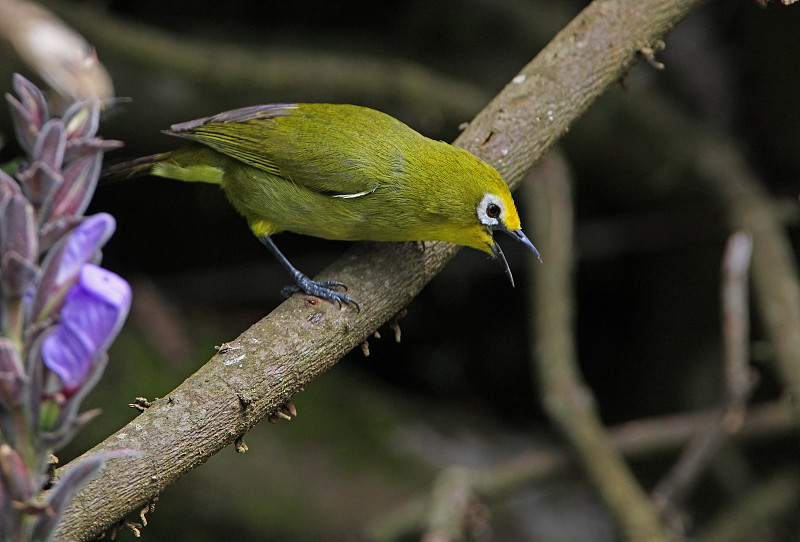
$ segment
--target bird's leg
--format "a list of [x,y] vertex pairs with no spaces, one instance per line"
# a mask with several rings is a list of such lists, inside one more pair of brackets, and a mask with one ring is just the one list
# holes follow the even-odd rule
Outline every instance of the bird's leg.
[[336,281],[315,281],[311,279],[292,265],[276,246],[269,235],[257,237],[276,258],[281,264],[291,275],[295,282],[295,285],[287,286],[280,290],[285,297],[289,297],[293,293],[300,291],[313,296],[336,301],[341,306],[344,304],[354,304],[358,309],[358,304],[355,300],[343,293],[337,292],[331,289],[335,287],[347,288],[343,283]]

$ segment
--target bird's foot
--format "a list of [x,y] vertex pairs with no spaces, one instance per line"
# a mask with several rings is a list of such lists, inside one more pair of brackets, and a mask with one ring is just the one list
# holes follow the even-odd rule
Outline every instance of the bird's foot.
[[355,300],[344,293],[333,290],[332,288],[341,288],[347,292],[347,286],[341,282],[335,281],[315,281],[301,273],[299,273],[294,276],[296,284],[284,287],[281,292],[284,297],[290,297],[293,293],[300,292],[313,296],[337,302],[340,308],[345,304],[351,304],[355,306],[357,310],[361,310],[358,304]]

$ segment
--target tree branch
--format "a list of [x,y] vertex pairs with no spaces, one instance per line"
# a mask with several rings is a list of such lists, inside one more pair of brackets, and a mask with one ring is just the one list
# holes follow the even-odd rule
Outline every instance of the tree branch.
[[676,512],[683,500],[696,485],[702,472],[712,461],[720,449],[734,433],[740,430],[752,389],[755,382],[749,366],[749,346],[750,336],[748,296],[748,274],[752,249],[752,240],[748,233],[739,231],[729,236],[722,267],[722,325],[724,348],[725,398],[716,417],[708,421],[707,425],[700,427],[670,471],[661,479],[652,492],[652,497],[662,514],[676,519],[673,530],[684,532],[684,527],[678,519],[682,515]]
[[628,467],[600,418],[593,393],[582,379],[575,349],[572,274],[574,256],[572,190],[565,163],[556,162],[526,194],[525,203],[534,219],[534,231],[548,256],[547,266],[535,272],[534,286],[530,294],[531,313],[536,314],[530,330],[536,342],[531,349],[532,373],[536,374],[545,408],[550,417],[567,439],[575,453],[575,457],[616,521],[626,541],[664,541],[668,538],[653,504]]
[[[114,460],[82,490],[65,514],[55,539],[91,539],[120,520],[126,513],[141,507],[185,473],[199,465],[279,407],[410,302],[419,291],[458,252],[456,247],[442,243],[427,243],[423,252],[409,244],[358,243],[317,278],[335,278],[352,286],[351,294],[361,302],[361,313],[299,296],[288,300],[225,347],[203,367],[166,397],[86,454],[125,448],[141,451],[140,458]],[[656,41],[705,0],[597,0],[583,11],[484,109],[455,143],[494,164],[513,188],[528,169],[554,141],[561,137],[608,85],[619,79],[636,60],[638,49]]]
[[779,213],[775,212],[775,202],[764,188],[762,182],[746,163],[735,144],[722,138],[702,138],[697,148],[693,163],[716,197],[720,199],[732,228],[747,230],[753,235],[752,278],[756,301],[765,330],[774,349],[776,367],[796,407],[800,396],[800,277],[794,252]]
[[[564,448],[555,445],[523,453],[496,464],[468,469],[468,489],[489,506],[525,488],[551,480],[575,470],[576,466]],[[609,434],[615,445],[628,460],[643,460],[651,456],[677,451],[701,429],[718,418],[718,411],[683,413],[637,420],[608,428]],[[367,528],[364,538],[372,542],[388,542],[418,537],[423,530],[425,517],[430,515],[432,494],[420,494]],[[800,422],[793,414],[786,401],[778,400],[753,407],[745,414],[741,430],[732,436],[733,442],[749,442],[789,435],[796,431]],[[446,468],[440,476],[447,476]]]

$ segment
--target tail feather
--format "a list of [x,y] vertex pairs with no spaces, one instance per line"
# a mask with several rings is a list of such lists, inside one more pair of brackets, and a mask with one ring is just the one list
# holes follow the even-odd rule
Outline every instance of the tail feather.
[[187,145],[173,151],[147,156],[107,167],[101,172],[100,183],[104,185],[118,181],[141,176],[148,175],[179,180],[189,182],[200,182],[221,185],[224,174],[225,167],[232,159],[207,147],[200,145]]
[[123,180],[150,174],[154,165],[164,159],[170,153],[161,153],[135,159],[106,167],[101,171],[100,180],[100,184],[108,184]]

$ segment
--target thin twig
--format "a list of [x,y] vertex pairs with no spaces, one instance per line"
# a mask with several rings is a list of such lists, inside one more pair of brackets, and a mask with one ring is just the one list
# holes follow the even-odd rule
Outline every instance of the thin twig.
[[[566,450],[559,446],[550,446],[523,453],[493,465],[462,470],[462,477],[467,471],[469,483],[461,490],[470,492],[488,505],[498,502],[524,489],[554,479],[576,469]],[[638,420],[609,428],[611,438],[618,449],[628,460],[638,460],[675,451],[686,444],[701,428],[718,419],[718,411],[685,413]],[[372,542],[385,542],[418,537],[430,520],[431,494],[422,494],[411,499],[392,513],[380,519],[368,528],[364,538]],[[791,407],[783,400],[751,407],[746,413],[741,430],[732,436],[735,442],[747,442],[777,437],[795,432],[800,424],[800,419],[793,417]]]
[[730,235],[725,252],[722,269],[722,324],[724,351],[725,376],[728,413],[725,424],[731,432],[740,426],[744,415],[745,405],[753,385],[753,375],[749,364],[750,354],[749,277],[748,279],[753,243],[752,237],[748,232],[740,231]]
[[775,202],[764,188],[760,180],[747,164],[734,144],[722,138],[704,138],[696,148],[695,166],[703,179],[707,180],[707,185],[721,201],[732,227],[749,231],[753,238],[752,280],[759,314],[774,350],[776,367],[790,396],[794,398],[800,412],[800,341],[800,280],[795,255],[780,218],[780,213],[775,212]]
[[671,519],[670,523],[675,531],[684,531],[676,519],[681,516],[677,511],[686,495],[693,489],[701,474],[728,438],[734,433],[740,430],[754,381],[749,368],[749,337],[748,272],[752,250],[752,238],[747,232],[738,232],[731,235],[727,244],[722,267],[722,325],[724,349],[724,369],[726,386],[724,404],[716,415],[700,428],[687,445],[679,459],[652,492],[653,499],[661,512]]
[[476,525],[472,520],[474,516],[473,510],[482,506],[477,499],[473,487],[473,473],[471,469],[457,466],[452,466],[442,471],[435,480],[428,510],[427,530],[422,538],[422,542],[455,542],[463,540],[480,539],[486,528],[485,524]]

